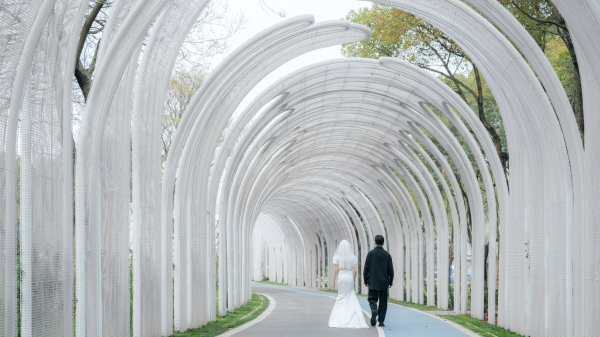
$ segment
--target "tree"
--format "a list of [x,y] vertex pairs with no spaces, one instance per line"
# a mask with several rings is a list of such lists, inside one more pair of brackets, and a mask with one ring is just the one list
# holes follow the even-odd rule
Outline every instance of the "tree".
[[493,112],[497,109],[493,96],[485,93],[487,86],[477,67],[473,64],[466,54],[445,34],[426,22],[406,12],[378,4],[374,4],[369,8],[364,8],[357,11],[351,11],[345,18],[353,22],[363,24],[371,28],[373,36],[369,40],[343,45],[342,54],[348,57],[366,57],[370,58],[389,57],[397,57],[412,63],[439,76],[464,100],[471,106],[490,135],[505,171],[507,171],[509,157],[505,138],[502,131],[502,121],[500,115]]
[[[106,19],[106,11],[110,6],[106,0],[98,0],[90,3],[91,11],[87,16],[81,32],[78,44],[75,70],[74,74],[85,101],[91,88],[92,80],[92,76],[95,69],[100,40],[98,37],[103,30]],[[93,51],[91,59],[87,56],[89,51]],[[84,59],[82,62],[82,55]],[[86,52],[84,55],[84,49]]]
[[[206,73],[211,65],[211,60],[216,56],[226,52],[234,35],[243,28],[246,20],[242,13],[234,13],[229,7],[227,0],[215,0],[210,2],[200,15],[191,29],[180,51],[169,87],[165,104],[165,113],[163,127],[163,155],[166,156],[171,141],[178,123],[194,92],[199,88]],[[77,52],[73,98],[73,110],[74,134],[77,134],[87,98],[92,87],[95,68],[104,28],[114,0],[89,0],[89,11],[81,31]]]
[[[519,20],[549,58],[561,81],[568,95],[579,129],[582,142],[584,139],[584,123],[583,104],[580,72],[573,42],[565,20],[550,0],[497,0],[504,6]],[[550,50],[550,56],[548,49],[561,50],[557,60],[555,51]]]
[[[455,91],[475,112],[490,135],[505,172],[508,172],[509,155],[502,120],[493,96],[477,67],[457,44],[442,32],[426,22],[408,13],[378,4],[374,4],[369,8],[364,8],[357,11],[352,11],[345,17],[350,21],[368,26],[372,32],[371,39],[364,41],[343,45],[342,52],[344,56],[373,58],[386,57],[397,57],[435,74]],[[463,197],[467,209],[467,233],[469,242],[471,242],[472,222],[468,198],[457,170],[452,161],[450,161],[454,172],[446,172],[446,174],[455,174],[461,185],[461,191],[454,191],[456,197]],[[432,109],[462,144],[471,162],[477,167],[474,157],[469,147],[464,145],[463,139],[454,126],[444,115],[432,107]],[[480,166],[476,172],[477,178],[483,189],[480,171],[489,168]],[[454,250],[452,236],[450,242],[450,253]],[[484,248],[486,262],[489,249]],[[483,195],[485,208],[487,195]],[[487,266],[483,274],[487,275]],[[430,138],[436,143],[436,139]],[[430,136],[427,131],[422,130]]]
[[190,102],[195,91],[199,89],[202,84],[205,74],[199,70],[184,71],[186,70],[176,70],[169,82],[167,94],[164,107],[162,133],[163,155],[163,162],[167,155],[176,130],[182,117]]
[[[246,21],[242,13],[235,13],[230,10],[226,0],[217,0],[209,3],[198,19],[188,35],[179,55],[178,66],[185,69],[198,68],[207,69],[210,65],[210,60],[215,56],[223,53],[228,49],[232,36],[242,28]],[[102,34],[114,0],[90,0],[89,11],[81,31],[78,46],[76,63],[74,75],[78,86],[85,102],[92,86],[94,73],[99,49],[102,39]]]

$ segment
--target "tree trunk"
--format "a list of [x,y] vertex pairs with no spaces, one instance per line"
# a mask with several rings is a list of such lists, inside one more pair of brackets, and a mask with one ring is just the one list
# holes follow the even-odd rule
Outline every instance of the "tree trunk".
[[489,133],[491,137],[498,155],[501,161],[504,171],[507,172],[508,166],[508,159],[509,157],[508,152],[502,152],[502,143],[500,138],[498,134],[494,128],[487,120],[484,111],[483,92],[481,76],[479,72],[477,67],[473,64],[473,69],[476,81],[477,89],[477,95],[476,97],[478,109],[478,116],[480,120],[486,129]]
[[101,10],[106,3],[104,0],[99,0],[96,4],[86,19],[82,28],[78,45],[76,62],[74,74],[84,97],[85,102],[86,101],[92,84],[92,75],[94,70],[99,44],[96,47],[94,58],[91,65],[86,69],[83,65],[80,60],[81,55],[91,28]]
[[582,91],[580,73],[577,56],[575,50],[566,22],[555,6],[551,6],[552,13],[559,25],[563,26],[557,28],[558,34],[563,41],[570,55],[573,67],[573,84],[571,102],[570,102],[578,125],[582,143],[584,142],[584,117],[583,106]]

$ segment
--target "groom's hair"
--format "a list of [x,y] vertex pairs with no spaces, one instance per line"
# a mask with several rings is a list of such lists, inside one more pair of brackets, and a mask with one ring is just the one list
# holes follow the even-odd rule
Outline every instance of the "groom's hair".
[[374,240],[375,240],[376,245],[381,246],[384,244],[384,237],[381,235],[376,235]]

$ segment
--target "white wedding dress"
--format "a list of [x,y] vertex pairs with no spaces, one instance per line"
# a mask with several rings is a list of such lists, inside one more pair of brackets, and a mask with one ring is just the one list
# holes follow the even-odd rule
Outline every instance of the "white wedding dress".
[[[336,328],[369,328],[365,321],[363,313],[354,290],[354,280],[352,268],[357,264],[357,258],[353,255],[349,256],[345,259],[339,257],[340,246],[346,241],[348,247],[343,247],[347,250],[350,245],[345,239],[340,244],[333,259],[333,263],[339,265],[339,271],[336,285],[338,292],[337,298],[329,319],[329,327]],[[342,264],[340,266],[340,260],[342,260]]]

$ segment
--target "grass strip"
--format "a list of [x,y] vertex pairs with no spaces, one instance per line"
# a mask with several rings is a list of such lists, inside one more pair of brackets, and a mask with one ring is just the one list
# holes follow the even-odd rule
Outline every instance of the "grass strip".
[[489,324],[481,320],[472,317],[467,315],[440,315],[440,317],[444,318],[459,324],[483,336],[502,337],[523,337],[523,336],[498,326]]
[[388,298],[388,302],[407,307],[423,311],[442,311],[444,310],[434,306],[427,306],[427,305],[410,302],[404,301],[399,301],[394,299]]
[[[318,289],[321,291],[331,293],[337,294],[338,292],[337,290],[331,289]],[[356,294],[356,296],[361,297],[367,298],[366,297],[368,296],[364,294]]]
[[287,284],[274,282],[270,281],[254,281],[254,282],[266,284],[272,285],[283,286],[288,286]]
[[[388,302],[391,303],[397,304],[403,306],[412,308],[423,311],[442,311],[444,310],[433,306],[428,306],[426,305],[409,302],[403,301],[399,301],[394,299],[388,298]],[[323,289],[320,291],[326,292],[333,293],[337,294],[337,290],[329,289]],[[366,299],[367,295],[365,294],[357,294],[358,297],[365,297]]]
[[183,333],[174,333],[173,337],[179,336],[192,337],[211,337],[219,335],[229,330],[252,320],[261,314],[269,305],[269,301],[265,296],[253,293],[252,298],[247,304],[236,310],[232,313],[227,313],[227,315],[223,317],[217,317],[216,322],[210,322],[206,325],[196,329],[190,329]]
[[[523,337],[523,336],[498,326],[489,324],[483,321],[467,315],[440,315],[438,316],[459,324],[483,336],[500,337]],[[410,302],[394,300],[395,299],[388,298],[388,302],[423,311],[443,311],[443,309]],[[324,289],[320,291],[337,294],[337,290],[328,289]],[[357,296],[366,297],[366,295],[361,294],[357,294]]]

